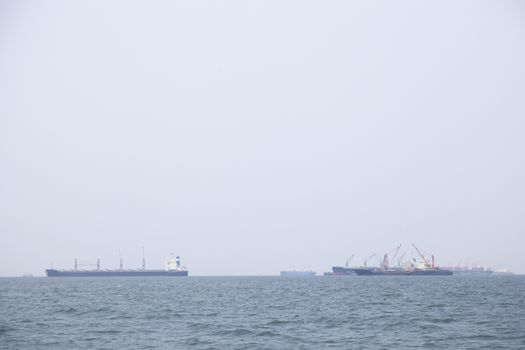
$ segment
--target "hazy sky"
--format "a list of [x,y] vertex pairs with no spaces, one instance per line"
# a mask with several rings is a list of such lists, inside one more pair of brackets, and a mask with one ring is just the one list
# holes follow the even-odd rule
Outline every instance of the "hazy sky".
[[149,268],[161,268],[170,253],[179,254],[192,275],[271,274],[293,267],[326,271],[355,253],[357,264],[367,255],[389,251],[402,242],[410,258],[412,241],[442,265],[470,262],[525,272],[525,4],[519,1],[262,1],[0,1],[0,276],[43,273],[52,263],[59,268],[71,268],[74,258],[93,262],[100,256],[103,267],[117,267],[121,249],[125,267],[140,267],[144,245]]

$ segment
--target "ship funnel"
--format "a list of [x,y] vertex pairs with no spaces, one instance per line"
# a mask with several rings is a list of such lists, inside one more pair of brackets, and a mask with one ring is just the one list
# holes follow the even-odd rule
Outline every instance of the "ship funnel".
[[177,269],[180,269],[180,257],[178,256],[176,256],[176,265]]

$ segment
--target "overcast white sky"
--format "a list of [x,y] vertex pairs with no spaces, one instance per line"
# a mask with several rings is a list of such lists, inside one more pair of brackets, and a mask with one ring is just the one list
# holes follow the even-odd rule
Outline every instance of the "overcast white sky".
[[321,273],[355,253],[357,263],[366,255],[388,251],[403,242],[406,250],[413,241],[423,252],[435,254],[438,265],[476,263],[525,273],[525,4],[519,1],[0,1],[0,276],[44,273],[51,263],[60,268],[71,268],[74,259],[95,261],[99,256],[104,267],[118,267],[118,249],[122,250],[125,267],[140,267],[142,245],[150,268],[161,268],[170,253],[180,254],[191,275],[276,274],[283,268],[312,268]]

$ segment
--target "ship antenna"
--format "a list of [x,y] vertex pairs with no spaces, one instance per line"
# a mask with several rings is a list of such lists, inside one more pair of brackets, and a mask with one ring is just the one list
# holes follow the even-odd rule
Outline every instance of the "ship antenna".
[[142,247],[143,258],[142,261],[142,269],[145,270],[146,270],[146,264],[144,251],[144,247]]
[[76,257],[74,260],[74,270],[77,270],[78,268],[78,263]]

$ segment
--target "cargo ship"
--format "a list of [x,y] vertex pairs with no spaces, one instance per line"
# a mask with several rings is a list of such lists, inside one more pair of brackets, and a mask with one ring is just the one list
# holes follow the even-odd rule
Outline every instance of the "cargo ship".
[[163,270],[147,270],[145,267],[145,261],[143,257],[143,264],[142,269],[123,269],[122,258],[121,260],[119,269],[100,269],[100,260],[97,260],[96,269],[84,270],[78,269],[78,264],[75,258],[75,265],[73,270],[60,270],[51,268],[45,270],[47,277],[151,277],[163,276],[170,277],[184,277],[188,276],[188,272],[187,268],[181,265],[179,256],[175,257],[176,258],[170,257],[166,262],[166,268]]
[[454,271],[440,268],[426,268],[428,267],[420,268],[416,267],[411,269],[399,268],[384,269],[378,268],[355,268],[354,270],[357,275],[362,276],[431,276],[429,275],[437,276],[441,276],[452,275]]
[[285,271],[281,271],[280,274],[281,277],[314,277],[316,274],[316,272],[309,270],[304,271],[298,270],[289,270]]
[[[353,271],[360,276],[448,276],[453,274],[453,270],[445,268],[435,267],[434,258],[433,254],[430,261],[424,256],[414,244],[412,245],[421,258],[422,262],[416,262],[415,259],[411,262],[407,263],[402,267],[390,267],[388,255],[386,253],[380,263],[380,267],[370,267],[353,268]],[[394,257],[396,256],[401,244],[397,249]]]
[[461,276],[484,276],[493,275],[493,270],[489,267],[485,267],[478,266],[474,267],[454,267],[453,269],[454,275]]

